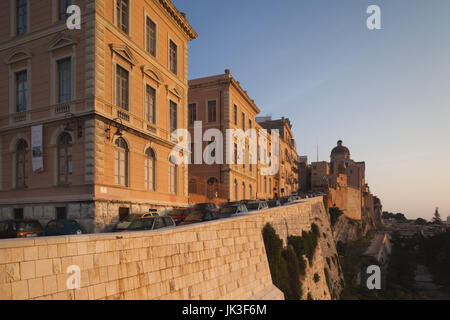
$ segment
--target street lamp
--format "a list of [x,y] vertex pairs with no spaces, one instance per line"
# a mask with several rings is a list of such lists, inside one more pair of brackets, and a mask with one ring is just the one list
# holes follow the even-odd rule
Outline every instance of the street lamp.
[[[125,128],[124,126],[121,118],[116,118],[112,120],[110,120],[109,125],[107,129],[105,129],[105,132],[107,140],[111,141],[111,139],[116,136],[121,137],[123,136],[122,130]],[[111,125],[114,125],[117,129],[113,136],[114,137],[111,137]],[[116,120],[120,120],[120,124],[117,123]]]
[[77,126],[77,132],[78,138],[81,138],[83,133],[82,132],[82,127],[75,115],[71,113],[67,113],[65,114],[66,124],[64,129],[64,133],[65,132],[69,133],[75,130],[70,126],[73,121],[75,121]]

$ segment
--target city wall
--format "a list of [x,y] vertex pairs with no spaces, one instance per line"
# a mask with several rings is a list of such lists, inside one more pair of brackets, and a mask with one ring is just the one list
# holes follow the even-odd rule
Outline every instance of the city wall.
[[[55,300],[90,299],[201,299],[284,299],[283,293],[273,285],[261,232],[264,225],[270,222],[285,243],[287,235],[300,235],[302,230],[310,230],[311,222],[316,222],[323,234],[312,265],[308,267],[303,286],[304,297],[309,293],[315,299],[330,299],[331,295],[326,282],[324,272],[325,259],[336,254],[334,243],[327,239],[332,239],[329,221],[321,197],[288,206],[267,210],[257,214],[160,231],[86,235],[4,240],[0,241],[0,299],[51,299]],[[81,289],[67,289],[68,266],[79,266],[81,273]],[[337,269],[331,271],[331,277],[338,283]],[[312,281],[316,272],[320,277],[320,282]]]
[[345,216],[352,219],[357,220],[361,220],[362,216],[362,194],[360,190],[347,186],[348,187],[337,188],[339,189],[329,188],[330,196],[330,201],[329,205],[338,207],[344,211]]

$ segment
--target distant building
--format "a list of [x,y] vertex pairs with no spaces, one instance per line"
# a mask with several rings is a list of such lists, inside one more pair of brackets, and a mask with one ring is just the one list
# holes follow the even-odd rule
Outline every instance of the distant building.
[[301,161],[299,167],[299,183],[301,191],[308,191],[310,190],[327,192],[328,207],[336,206],[343,210],[347,217],[357,220],[361,220],[364,213],[369,218],[368,223],[372,225],[381,224],[381,201],[372,195],[369,187],[365,181],[365,162],[357,162],[351,159],[349,149],[343,145],[343,141],[339,140],[336,147],[333,148],[330,155],[330,162],[323,161],[319,162],[312,162],[309,166],[306,160]]

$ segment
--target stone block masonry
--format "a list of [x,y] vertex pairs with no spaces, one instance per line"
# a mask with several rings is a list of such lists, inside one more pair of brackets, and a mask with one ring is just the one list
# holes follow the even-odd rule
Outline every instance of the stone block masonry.
[[[298,235],[303,230],[308,230],[316,217],[328,222],[322,200],[318,198],[287,206],[263,211],[257,214],[160,231],[51,237],[4,240],[0,241],[0,299],[7,300],[13,299],[94,300],[102,299],[143,300],[162,299],[166,300],[179,299],[187,300],[222,299],[284,299],[283,293],[273,285],[262,236],[262,228],[269,221],[286,243],[286,236],[293,234]],[[316,299],[330,299],[330,294],[323,273],[324,257],[322,248],[316,252],[315,261],[307,275],[309,280],[315,272],[320,274],[320,282],[309,281],[303,288]],[[67,290],[66,283],[69,276],[66,272],[70,265],[79,265],[81,272],[81,290]]]

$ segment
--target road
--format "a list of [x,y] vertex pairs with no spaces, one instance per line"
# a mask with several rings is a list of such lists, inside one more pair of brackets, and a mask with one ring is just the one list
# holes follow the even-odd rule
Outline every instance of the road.
[[427,267],[422,265],[417,265],[415,272],[415,287],[423,300],[450,300],[450,295],[442,290],[442,287],[434,283],[431,275]]

